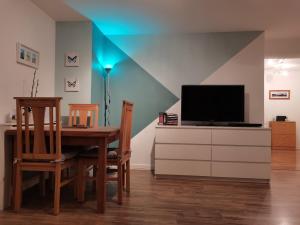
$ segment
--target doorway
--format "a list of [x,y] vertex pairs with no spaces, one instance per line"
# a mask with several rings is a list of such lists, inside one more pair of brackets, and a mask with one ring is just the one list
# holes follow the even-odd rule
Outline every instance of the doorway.
[[[275,170],[300,170],[300,114],[300,59],[265,59],[265,124],[269,125],[271,121],[276,121],[276,116],[286,116],[286,121],[290,122],[295,124],[295,131],[287,131],[284,127],[278,130],[275,135],[273,130],[272,169]],[[277,141],[274,141],[275,137]]]

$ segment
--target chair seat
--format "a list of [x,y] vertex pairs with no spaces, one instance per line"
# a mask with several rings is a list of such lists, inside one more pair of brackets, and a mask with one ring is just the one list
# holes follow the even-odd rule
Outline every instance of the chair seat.
[[[62,150],[61,157],[61,159],[59,160],[55,160],[51,161],[50,162],[54,162],[58,161],[60,162],[72,159],[76,157],[77,157],[77,156],[79,152],[77,151],[66,151]],[[23,162],[44,162],[42,163],[49,162],[50,160],[42,159],[24,159]]]
[[[91,150],[82,152],[79,154],[79,158],[80,157],[97,158],[98,156],[98,149],[93,149]],[[108,148],[107,157],[107,159],[117,159],[118,157],[117,148]]]
[[62,157],[61,161],[62,160],[63,161],[71,159],[76,157],[79,153],[79,151],[73,150],[68,150],[62,149],[62,155],[61,153]]
[[64,149],[68,151],[76,151],[81,152],[90,151],[96,149],[96,150],[100,147],[98,146],[64,146]]

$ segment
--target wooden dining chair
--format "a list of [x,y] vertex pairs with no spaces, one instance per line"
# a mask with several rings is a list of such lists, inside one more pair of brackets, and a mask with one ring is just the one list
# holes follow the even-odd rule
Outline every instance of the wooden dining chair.
[[[15,211],[19,211],[21,207],[22,197],[22,175],[23,171],[53,172],[54,176],[54,207],[53,211],[54,215],[59,214],[60,208],[60,188],[75,180],[75,176],[62,180],[62,170],[72,167],[76,168],[76,153],[69,152],[64,154],[61,149],[61,133],[60,110],[61,97],[36,97],[32,98],[28,97],[15,97],[16,101],[17,125],[17,144],[16,153],[14,161],[14,166],[15,170],[14,175],[14,207]],[[49,111],[49,125],[45,125],[45,114],[46,110]],[[33,119],[33,127],[29,127],[29,114],[32,113]]]
[[69,104],[69,121],[68,125],[71,126],[76,126],[78,125],[88,127],[98,127],[99,105],[97,104]]
[[[118,148],[112,149],[108,149],[107,158],[107,166],[117,166],[116,173],[117,171],[117,177],[113,176],[108,176],[106,181],[117,181],[117,195],[118,203],[122,204],[123,189],[125,189],[128,194],[130,191],[130,164],[131,150],[130,146],[131,140],[132,120],[133,104],[127,101],[123,101],[120,132],[119,144]],[[78,195],[77,199],[80,201],[84,201],[84,197],[85,191],[86,180],[95,179],[95,177],[91,177],[87,176],[86,169],[92,165],[97,166],[98,158],[98,149],[93,149],[95,150],[84,152],[79,155],[79,159],[78,190]]]
[[[98,127],[99,119],[98,121],[99,115],[99,105],[97,104],[69,104],[69,121],[68,126],[72,127],[73,126],[93,127],[97,128]],[[88,151],[92,149],[98,149],[98,146],[83,147],[79,146],[71,146],[67,147],[78,151]],[[96,174],[96,167],[92,167],[93,169],[93,175],[95,178]],[[65,172],[69,173],[69,170]]]

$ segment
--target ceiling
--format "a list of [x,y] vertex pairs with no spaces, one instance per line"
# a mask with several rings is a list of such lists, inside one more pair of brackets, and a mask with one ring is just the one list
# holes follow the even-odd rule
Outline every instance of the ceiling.
[[89,19],[96,23],[105,34],[137,34],[162,32],[175,33],[188,33],[211,32],[261,30],[265,31],[266,43],[266,50],[270,57],[275,57],[280,52],[284,58],[288,55],[294,57],[300,53],[300,28],[299,24],[300,18],[300,0],[188,0],[162,0],[158,1],[150,0],[72,0],[31,0],[55,20],[60,21],[84,20]]
[[56,21],[83,21],[88,20],[87,18],[83,16],[79,13],[66,4],[64,0],[30,0],[45,12],[53,19]]

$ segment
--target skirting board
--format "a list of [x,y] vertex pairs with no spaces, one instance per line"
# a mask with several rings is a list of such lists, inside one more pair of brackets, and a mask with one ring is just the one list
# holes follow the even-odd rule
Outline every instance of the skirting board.
[[151,165],[147,164],[131,164],[130,167],[131,165],[131,169],[138,170],[151,170]]
[[221,177],[214,177],[196,176],[191,176],[173,175],[155,175],[155,178],[158,179],[165,179],[184,180],[201,181],[205,181],[224,182],[230,182],[245,183],[249,183],[266,184],[268,187],[270,184],[270,180],[268,179],[261,179],[243,178],[235,178],[229,177],[231,178]]

